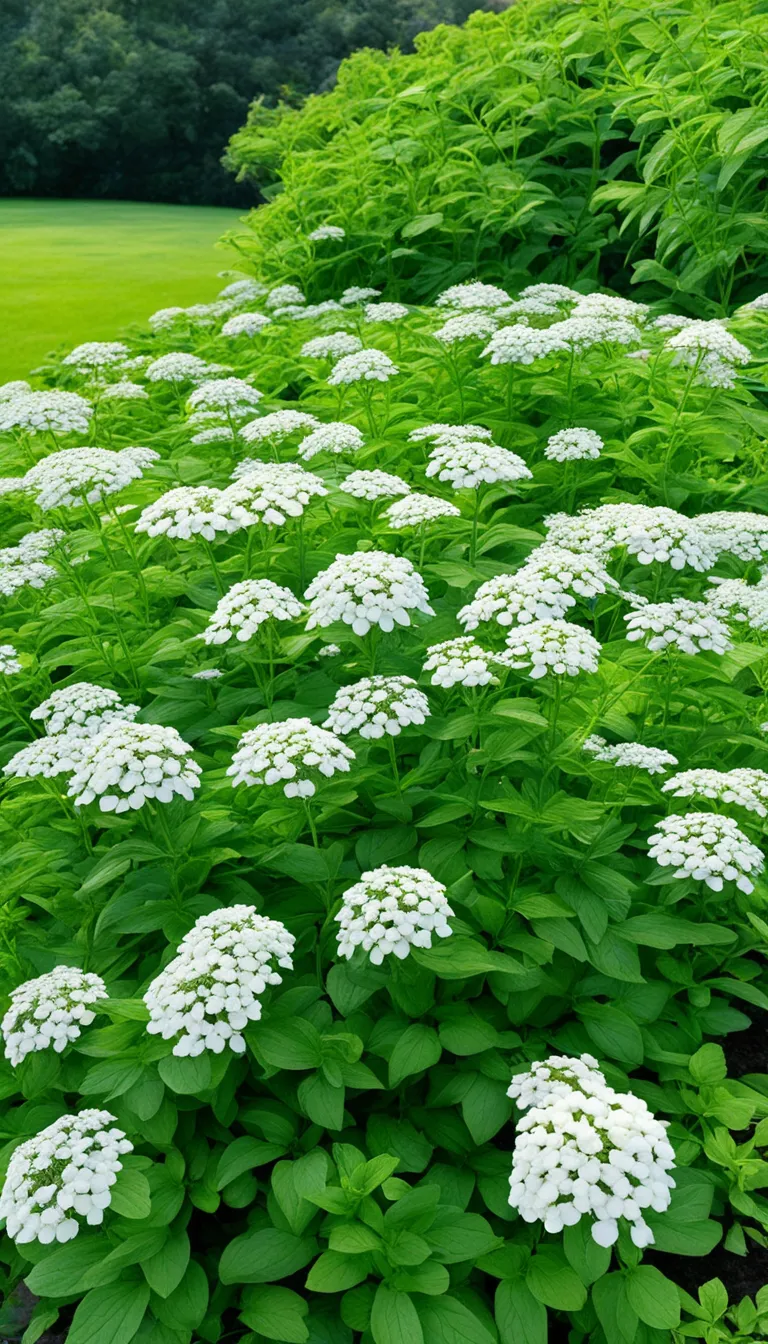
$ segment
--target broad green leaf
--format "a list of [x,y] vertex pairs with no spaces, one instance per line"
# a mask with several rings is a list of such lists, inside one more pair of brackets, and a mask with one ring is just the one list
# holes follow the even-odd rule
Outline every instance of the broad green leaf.
[[433,1028],[415,1022],[405,1030],[398,1040],[389,1061],[389,1085],[393,1089],[407,1077],[430,1068],[438,1062],[442,1053],[442,1049],[437,1034]]
[[418,1313],[411,1299],[406,1293],[392,1289],[384,1283],[380,1283],[376,1291],[371,1314],[370,1328],[373,1336],[374,1344],[422,1344],[424,1337]]
[[269,1283],[292,1276],[305,1266],[316,1252],[316,1244],[313,1238],[304,1238],[273,1228],[265,1228],[247,1232],[236,1238],[224,1248],[219,1265],[219,1276],[223,1284]]
[[665,1277],[659,1269],[650,1265],[640,1265],[629,1273],[626,1279],[626,1289],[628,1300],[642,1322],[653,1328],[661,1330],[673,1330],[679,1325],[681,1312],[679,1292],[675,1284]]
[[303,1344],[310,1338],[306,1320],[308,1305],[299,1294],[290,1289],[271,1286],[257,1286],[244,1289],[240,1319],[260,1336],[272,1340],[281,1341],[285,1344]]
[[67,1336],[68,1344],[129,1344],[139,1328],[149,1301],[150,1289],[146,1283],[124,1282],[93,1289],[87,1293],[77,1307]]
[[526,1275],[526,1283],[534,1297],[546,1306],[567,1311],[579,1311],[587,1299],[587,1292],[580,1278],[568,1264],[559,1248],[549,1247],[540,1247],[529,1263]]
[[545,1307],[532,1293],[523,1278],[502,1279],[495,1293],[495,1317],[501,1344],[547,1344],[547,1312]]

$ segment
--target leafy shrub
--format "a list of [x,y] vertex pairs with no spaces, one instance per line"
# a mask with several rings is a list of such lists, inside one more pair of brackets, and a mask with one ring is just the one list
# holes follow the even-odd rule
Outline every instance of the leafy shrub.
[[[761,198],[766,171],[765,52],[768,24],[764,5],[682,0],[681,4],[554,0],[520,0],[502,14],[474,14],[463,29],[441,28],[419,37],[415,56],[361,51],[342,64],[337,87],[298,109],[253,107],[248,124],[230,143],[229,160],[241,175],[276,193],[270,210],[253,213],[246,253],[258,274],[279,279],[288,273],[309,287],[386,281],[389,294],[421,300],[478,272],[517,288],[530,271],[548,280],[645,286],[641,298],[674,294],[687,313],[714,316],[765,288],[768,230]],[[313,226],[329,221],[345,227],[350,243],[341,253],[325,248],[319,266],[305,240]]]

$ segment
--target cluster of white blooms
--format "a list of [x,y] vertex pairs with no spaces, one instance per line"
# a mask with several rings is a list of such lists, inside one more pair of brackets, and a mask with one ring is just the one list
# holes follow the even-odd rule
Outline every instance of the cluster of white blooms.
[[654,562],[667,563],[676,571],[689,565],[698,572],[705,572],[717,562],[718,543],[703,527],[699,519],[686,517],[669,508],[639,504],[621,503],[603,505],[575,516],[556,514],[546,519],[545,524],[551,541],[573,551],[585,550],[606,559],[614,548],[623,547],[644,566]]
[[537,282],[526,287],[520,293],[520,299],[536,299],[543,302],[548,302],[555,308],[567,304],[580,301],[583,297],[579,292],[567,286],[550,282]]
[[344,493],[370,501],[395,495],[404,495],[409,493],[411,487],[399,477],[377,469],[352,471],[340,484],[339,489]]
[[241,335],[252,337],[256,335],[267,326],[271,324],[272,319],[265,314],[257,313],[241,313],[228,318],[221,328],[221,335],[225,337],[236,337]]
[[248,443],[268,441],[279,442],[299,430],[305,430],[320,426],[320,421],[312,414],[287,409],[277,411],[250,422],[240,430],[240,435]]
[[395,322],[406,318],[410,311],[406,305],[396,302],[378,302],[365,304],[364,316],[367,321],[374,322]]
[[360,381],[375,381],[384,383],[399,372],[398,368],[386,353],[374,348],[365,348],[342,357],[335,366],[333,371],[327,380],[328,384],[333,386],[350,384]]
[[298,618],[302,614],[303,606],[288,588],[282,587],[267,579],[253,579],[237,583],[220,599],[214,613],[201,637],[207,645],[224,644],[234,637],[240,642],[248,641],[266,620],[290,620]]
[[20,589],[26,587],[37,589],[42,589],[48,582],[57,577],[57,571],[52,565],[42,562],[29,562],[0,567],[0,595],[11,596]]
[[732,388],[735,384],[736,366],[748,364],[752,358],[751,351],[728,332],[720,321],[695,321],[688,323],[667,340],[666,347],[673,355],[673,363],[681,363],[698,369],[699,381],[714,387]]
[[497,661],[495,655],[483,649],[469,636],[460,636],[428,647],[423,672],[432,672],[431,683],[447,690],[458,684],[468,687],[483,686],[497,681],[492,672],[492,665]]
[[345,307],[353,306],[363,303],[370,299],[377,299],[382,291],[375,288],[358,286],[350,286],[345,289],[340,296],[339,303]]
[[45,528],[27,533],[15,547],[3,548],[0,552],[0,566],[13,565],[46,559],[65,537],[64,531],[56,528]]
[[506,666],[516,669],[528,669],[531,679],[539,679],[549,674],[574,676],[581,672],[597,672],[601,645],[585,628],[563,620],[539,620],[513,630],[507,638],[505,651],[498,655],[498,660]]
[[313,241],[332,240],[341,240],[346,236],[344,228],[340,226],[329,224],[324,224],[319,226],[308,234],[308,238]]
[[362,433],[356,426],[342,422],[331,422],[322,425],[305,436],[300,443],[297,450],[298,454],[303,460],[308,461],[318,454],[324,452],[336,454],[354,453],[363,447],[364,441]]
[[227,771],[236,788],[239,784],[272,786],[281,784],[286,797],[310,798],[315,794],[317,777],[330,778],[337,772],[348,772],[355,753],[329,730],[316,726],[307,718],[295,718],[276,723],[262,723],[244,733]]
[[311,358],[335,360],[363,349],[363,342],[356,336],[343,331],[337,331],[327,335],[315,337],[306,342],[301,348],[300,355],[305,358]]
[[495,332],[499,324],[497,318],[489,313],[481,311],[458,314],[450,318],[438,329],[434,333],[435,338],[448,345],[461,341],[471,339],[485,339]]
[[625,318],[642,323],[647,320],[649,312],[648,306],[622,297],[599,293],[595,293],[584,296],[579,295],[571,314],[574,317]]
[[115,451],[95,447],[68,448],[51,454],[31,467],[25,477],[25,486],[36,494],[36,505],[44,511],[60,507],[70,507],[86,503],[94,503],[121,490],[142,476],[143,470],[160,456],[154,449],[139,447],[133,447]]
[[317,654],[317,657],[333,657],[338,655],[341,653],[341,649],[339,645],[333,643],[329,643],[321,647]]
[[392,954],[402,960],[408,956],[412,947],[431,948],[433,935],[442,938],[451,936],[452,930],[447,920],[455,914],[445,898],[445,887],[422,868],[384,866],[362,873],[359,881],[344,892],[341,908],[335,917],[340,925],[337,946],[340,957],[351,958],[360,946],[374,965],[381,965],[385,956]]
[[729,553],[746,562],[754,560],[763,562],[768,556],[768,516],[759,513],[718,511],[698,516],[695,521],[711,540],[718,553]]
[[151,329],[156,332],[170,329],[180,319],[186,316],[186,309],[178,306],[172,306],[159,309],[149,316],[148,323]]
[[63,360],[63,364],[85,370],[97,370],[118,363],[128,356],[129,352],[128,348],[124,343],[117,341],[110,342],[90,341],[81,344],[74,348]]
[[410,626],[410,612],[415,609],[426,615],[434,615],[423,580],[407,558],[376,551],[337,556],[333,563],[312,580],[305,595],[311,607],[306,629],[327,626],[339,620],[350,626],[356,635],[363,636],[375,625],[388,634],[398,625]]
[[98,800],[101,812],[123,812],[140,808],[149,799],[169,804],[176,794],[192,802],[195,789],[199,787],[201,771],[191,754],[192,749],[171,726],[118,721],[108,725],[98,734],[81,743],[74,773],[69,781],[68,794],[79,807]]
[[713,613],[722,619],[747,624],[751,629],[761,631],[768,629],[768,584],[763,579],[758,585],[750,585],[741,579],[711,579],[713,586],[707,593],[705,598],[706,604]]
[[437,307],[450,307],[462,309],[470,309],[494,308],[510,302],[510,295],[500,287],[476,281],[471,281],[451,286],[440,294],[436,300]]
[[604,445],[603,441],[597,433],[587,428],[576,427],[559,431],[549,438],[544,450],[544,456],[549,460],[563,462],[598,458]]
[[53,778],[62,773],[71,774],[78,766],[81,761],[85,740],[66,734],[38,738],[16,752],[3,768],[6,776],[18,778],[32,778],[39,776],[46,778]]
[[669,602],[650,603],[625,615],[628,629],[626,635],[628,642],[644,639],[650,651],[657,652],[673,647],[682,652],[693,655],[705,650],[722,654],[732,647],[727,626],[711,610],[705,603],[679,598]]
[[212,371],[218,370],[218,366],[212,365],[196,355],[180,352],[170,352],[151,362],[146,369],[146,376],[150,382],[196,382],[208,377]]
[[265,300],[265,306],[273,310],[288,306],[297,306],[306,304],[306,297],[298,287],[292,284],[283,284],[271,290]]
[[662,314],[654,319],[651,323],[651,327],[660,331],[677,331],[686,326],[692,325],[696,319],[676,314]]
[[234,437],[232,429],[226,425],[219,425],[202,430],[191,436],[190,443],[197,445],[204,445],[213,442],[227,442],[232,441]]
[[215,668],[202,669],[192,674],[192,679],[202,681],[217,680],[224,676],[224,672]]
[[116,691],[85,682],[79,682],[53,690],[52,695],[30,712],[31,719],[44,721],[46,734],[50,736],[65,734],[80,738],[89,738],[101,732],[107,723],[134,719],[139,710],[137,705],[123,705],[120,696]]
[[624,317],[594,316],[571,316],[548,330],[556,333],[571,351],[582,352],[596,345],[609,344],[631,345],[639,343],[642,338],[640,332],[633,322]]
[[7,676],[14,675],[21,671],[22,664],[19,660],[17,652],[14,646],[10,644],[0,645],[0,675]]
[[214,409],[245,414],[256,407],[263,394],[245,380],[235,377],[229,377],[220,379],[206,380],[193,390],[188,399],[188,405],[193,411]]
[[554,1057],[514,1082],[511,1090],[535,1101],[530,1110],[518,1123],[511,1170],[509,1201],[527,1223],[542,1221],[547,1232],[557,1233],[586,1217],[594,1218],[590,1231],[595,1243],[609,1248],[619,1237],[619,1218],[628,1220],[632,1242],[641,1249],[653,1243],[653,1234],[644,1217],[644,1210],[666,1211],[675,1183],[670,1173],[676,1156],[667,1138],[667,1122],[658,1121],[642,1100],[630,1093],[618,1093],[607,1085],[592,1056],[582,1056],[581,1060]]
[[418,688],[412,678],[405,676],[373,676],[339,689],[329,709],[325,727],[342,736],[358,733],[362,738],[373,739],[399,735],[403,728],[413,724],[422,725],[430,714],[428,698]]
[[468,632],[476,629],[481,623],[495,620],[500,625],[528,624],[533,621],[564,618],[580,597],[588,602],[609,591],[619,591],[618,583],[608,574],[600,559],[586,552],[580,554],[546,543],[534,551],[523,566],[514,573],[496,576],[480,586],[471,602],[458,611],[458,620]]
[[484,427],[470,424],[458,426],[445,423],[434,423],[412,430],[409,435],[409,442],[420,442],[431,438],[437,441],[447,443],[468,440],[477,441],[481,440],[492,441],[491,431]]
[[180,486],[168,491],[143,510],[135,526],[136,532],[146,532],[150,537],[165,536],[169,538],[187,540],[198,535],[212,542],[218,533],[232,533],[242,526],[241,520],[235,516],[226,492],[211,486],[188,487]]
[[583,742],[583,750],[593,755],[596,760],[622,767],[642,770],[650,774],[664,773],[667,768],[678,764],[677,758],[664,749],[644,745],[640,743],[626,743],[610,744],[600,736],[593,734]]
[[118,366],[120,369],[130,371],[143,371],[151,361],[151,355],[146,354],[132,357],[121,362]]
[[122,379],[118,382],[104,387],[100,393],[100,400],[118,401],[123,400],[149,400],[149,394],[141,385],[126,379]]
[[409,492],[384,510],[383,515],[387,520],[389,527],[395,530],[423,526],[444,517],[460,517],[460,510],[454,504],[440,498],[418,493]]
[[673,867],[675,879],[691,878],[704,882],[713,891],[722,892],[724,882],[735,882],[738,889],[748,894],[753,890],[752,878],[763,870],[764,855],[739,828],[732,818],[710,813],[695,812],[661,819],[649,838],[649,854],[661,867]]
[[79,1038],[82,1028],[89,1025],[96,1018],[91,1006],[108,997],[103,980],[97,974],[87,973],[76,967],[58,966],[53,971],[31,980],[11,991],[9,1007],[0,1025],[0,1031],[5,1043],[5,1055],[14,1068],[30,1053],[52,1048],[60,1054],[69,1043]]
[[246,473],[238,475],[235,483],[222,493],[241,527],[261,523],[270,526],[283,525],[289,517],[300,517],[313,497],[325,496],[328,492],[320,477],[295,464],[275,463],[270,464],[254,463]]
[[531,365],[536,360],[544,359],[555,353],[567,353],[570,348],[564,337],[559,334],[559,329],[565,323],[558,323],[548,329],[536,329],[519,323],[515,325],[503,327],[494,334],[482,354],[490,357],[492,365],[507,364]]
[[752,310],[758,312],[768,310],[768,292],[763,292],[754,299],[742,306],[748,310]]
[[662,792],[671,794],[675,797],[699,797],[735,804],[762,817],[768,817],[768,773],[759,769],[739,768],[726,772],[709,769],[694,769],[678,773],[662,786]]
[[112,1127],[115,1117],[107,1111],[88,1109],[76,1115],[64,1115],[15,1149],[10,1159],[0,1199],[0,1218],[6,1218],[6,1230],[10,1238],[21,1245],[37,1240],[42,1244],[67,1243],[78,1234],[81,1225],[77,1218],[84,1218],[89,1226],[99,1226],[112,1199],[110,1192],[122,1167],[121,1157],[132,1151],[133,1146],[120,1128]]
[[[264,296],[267,292],[267,286],[250,277],[242,277],[231,282],[220,291],[219,298],[233,300],[240,304],[254,301]],[[222,277],[226,274],[221,272]]]
[[173,1055],[193,1058],[208,1050],[218,1055],[227,1047],[238,1054],[246,1051],[242,1030],[262,1016],[261,998],[268,986],[283,983],[277,968],[291,969],[295,940],[283,924],[258,913],[254,907],[240,904],[200,917],[180,944],[177,954],[152,982],[143,997],[150,1014],[147,1032],[174,1041]]
[[468,440],[437,442],[430,452],[429,463],[425,471],[428,477],[436,476],[440,481],[449,482],[456,490],[473,488],[479,485],[500,482],[512,482],[531,478],[531,473],[523,459],[513,452],[488,442]]
[[293,321],[312,319],[338,313],[343,312],[342,306],[338,301],[329,299],[315,304],[310,304],[303,308],[296,307],[289,314]]
[[13,493],[19,492],[25,490],[25,482],[23,477],[0,477],[0,497]]
[[32,391],[31,385],[25,380],[21,379],[8,381],[0,386],[0,404],[7,402]]
[[56,434],[87,433],[92,411],[90,403],[77,393],[58,390],[30,392],[0,403],[0,433],[16,429],[32,433],[50,431]]

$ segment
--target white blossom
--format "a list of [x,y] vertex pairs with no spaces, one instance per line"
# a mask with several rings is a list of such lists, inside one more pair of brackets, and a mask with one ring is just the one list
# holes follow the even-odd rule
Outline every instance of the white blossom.
[[344,290],[339,299],[340,304],[344,306],[354,306],[364,302],[370,299],[377,299],[382,291],[371,287],[351,286]]
[[759,312],[764,311],[768,308],[768,292],[764,292],[757,296],[746,304],[745,303],[744,308]]
[[415,610],[427,615],[434,615],[423,580],[407,558],[383,552],[370,551],[338,556],[332,564],[313,579],[305,595],[311,607],[306,629],[327,626],[339,620],[350,626],[356,635],[363,636],[375,625],[388,634],[398,625],[407,626],[411,623],[410,611]]
[[447,517],[461,517],[460,510],[452,503],[440,498],[414,492],[409,493],[398,499],[384,510],[382,516],[387,519],[389,527],[396,530],[423,526]]
[[549,460],[561,462],[594,459],[599,457],[604,444],[600,436],[590,429],[578,427],[559,431],[548,439],[543,455]]
[[341,649],[339,645],[332,643],[323,645],[318,651],[317,657],[333,657],[338,655],[341,653]]
[[[330,299],[314,304],[309,304],[304,307],[296,306],[290,310],[279,310],[289,315],[292,321],[309,320],[324,317],[331,313],[335,314],[343,311],[341,304],[335,300]],[[276,317],[279,312],[275,312]]]
[[388,323],[399,321],[409,316],[410,309],[403,304],[396,302],[377,302],[365,304],[364,316],[367,321]]
[[345,236],[345,230],[340,226],[329,224],[322,224],[308,234],[308,238],[313,241],[333,240],[338,241],[342,240]]
[[534,1061],[528,1069],[514,1075],[506,1094],[512,1099],[520,1110],[543,1106],[555,1099],[569,1096],[575,1090],[586,1096],[596,1096],[601,1094],[607,1085],[605,1077],[599,1067],[598,1060],[587,1052],[578,1057],[560,1056],[550,1056],[544,1061]]
[[507,638],[505,651],[498,655],[498,660],[506,666],[516,669],[528,669],[530,678],[539,679],[550,674],[574,676],[581,672],[597,672],[601,646],[585,628],[563,620],[539,620],[512,630]]
[[55,736],[63,733],[80,738],[89,738],[102,731],[107,723],[134,719],[139,710],[137,705],[123,705],[120,695],[116,691],[85,682],[78,682],[54,690],[51,695],[30,713],[31,720],[43,720],[46,735]]
[[11,991],[9,1007],[0,1025],[0,1031],[5,1043],[5,1056],[15,1068],[28,1054],[52,1048],[58,1054],[80,1037],[82,1028],[91,1024],[95,1017],[92,1006],[108,997],[103,980],[97,974],[87,973],[76,967],[58,966],[53,971],[26,982]]
[[220,1055],[227,1047],[235,1053],[245,1052],[244,1028],[262,1017],[261,998],[269,987],[283,982],[277,968],[291,969],[295,940],[282,923],[268,918],[249,905],[240,904],[201,916],[182,940],[176,955],[152,982],[143,997],[150,1016],[146,1031],[173,1043],[174,1056],[197,1057],[207,1050]]
[[624,547],[644,566],[655,562],[668,563],[673,570],[681,570],[687,565],[699,572],[705,572],[716,563],[718,552],[717,543],[701,525],[700,519],[686,517],[669,508],[639,504],[621,503],[602,505],[574,516],[563,514],[552,515],[545,520],[549,541],[573,551],[587,551],[606,560],[613,549]]
[[478,281],[471,281],[451,286],[440,294],[435,302],[438,307],[444,307],[464,309],[474,309],[493,308],[511,301],[509,294],[500,287]]
[[686,316],[675,314],[662,314],[654,319],[651,323],[651,327],[660,331],[678,331],[684,327],[693,325],[697,320]]
[[146,369],[146,377],[151,382],[166,382],[177,383],[202,381],[217,367],[208,363],[197,355],[180,352],[170,352],[151,362]]
[[133,1146],[120,1128],[112,1127],[115,1117],[107,1111],[88,1109],[76,1115],[65,1115],[16,1148],[11,1156],[0,1198],[0,1218],[5,1218],[8,1236],[21,1245],[36,1240],[42,1244],[65,1243],[79,1234],[82,1219],[90,1226],[99,1226],[112,1199],[111,1190],[122,1167],[121,1157],[132,1151]]
[[226,492],[210,486],[189,487],[181,486],[168,491],[143,510],[135,526],[136,532],[146,532],[149,537],[165,536],[169,538],[189,540],[194,536],[199,535],[212,542],[219,533],[231,533],[243,526],[240,517],[235,514]]
[[611,764],[615,766],[642,770],[652,775],[665,772],[667,768],[678,764],[678,759],[666,750],[634,742],[626,743],[610,744],[603,738],[595,734],[586,739],[583,745],[583,750],[593,755],[597,761]]
[[751,351],[728,332],[720,321],[692,321],[667,339],[665,348],[673,354],[673,364],[680,363],[698,369],[698,381],[710,386],[729,388],[735,386],[735,366],[748,364],[752,357]]
[[298,287],[292,284],[283,284],[272,289],[265,299],[265,306],[272,310],[288,306],[297,306],[306,304],[306,297]]
[[219,298],[235,300],[239,303],[253,302],[264,296],[268,291],[267,286],[250,277],[242,277],[231,282],[219,292]]
[[736,804],[762,817],[768,817],[768,773],[759,769],[739,768],[727,772],[704,768],[685,771],[676,774],[662,786],[662,792],[669,793],[678,798],[696,797]]
[[197,386],[190,394],[187,405],[194,411],[212,409],[239,414],[249,414],[262,398],[263,394],[245,380],[235,377],[230,377],[205,381]]
[[29,562],[0,567],[0,596],[11,596],[19,590],[26,587],[41,589],[49,582],[57,577],[57,570],[51,565],[44,562]]
[[740,829],[732,818],[711,813],[695,812],[679,816],[670,816],[659,821],[649,838],[649,856],[661,866],[673,868],[675,879],[691,878],[704,882],[712,891],[721,892],[725,882],[735,882],[738,889],[748,894],[753,891],[752,877],[759,875],[763,868],[764,856]]
[[78,767],[82,759],[85,740],[68,734],[62,734],[57,736],[47,736],[39,738],[18,750],[3,768],[5,776],[17,778],[33,778],[39,776],[46,778],[53,778],[63,773],[72,774]]
[[270,526],[283,525],[289,517],[299,518],[313,498],[325,496],[328,492],[320,477],[295,464],[277,463],[254,463],[246,473],[237,475],[236,481],[223,492],[226,505],[242,527],[260,523]]
[[718,511],[700,515],[695,520],[718,553],[732,554],[744,561],[764,561],[768,556],[768,515],[743,511]]
[[727,627],[705,603],[678,598],[673,601],[648,604],[624,616],[628,627],[626,637],[629,641],[644,640],[651,651],[664,651],[671,647],[691,655],[704,651],[712,651],[722,654],[732,647]]
[[399,735],[402,729],[413,724],[422,725],[430,713],[428,699],[409,676],[372,676],[350,685],[339,688],[332,703],[324,726],[342,737],[355,733],[366,739],[379,739],[387,735],[393,737]]
[[299,430],[305,430],[319,426],[321,422],[313,414],[286,409],[271,413],[250,422],[239,430],[241,437],[248,443],[264,442],[270,440],[277,443]]
[[387,354],[375,348],[364,348],[351,354],[343,356],[336,364],[333,371],[327,380],[328,384],[333,386],[350,384],[361,381],[373,381],[385,383],[400,371]]
[[455,425],[444,423],[433,423],[412,430],[408,435],[409,442],[418,442],[432,438],[440,442],[445,443],[468,440],[473,441],[492,441],[491,431],[482,426],[474,425]]
[[530,365],[536,361],[547,358],[552,354],[567,352],[570,348],[564,336],[558,333],[558,329],[564,323],[559,323],[547,329],[533,328],[520,323],[500,328],[491,338],[488,344],[482,352],[482,356],[489,356],[492,365],[507,364]]
[[10,644],[2,644],[0,647],[0,675],[7,676],[11,676],[19,673],[22,669],[22,665],[19,659],[18,654],[14,646]]
[[459,341],[474,339],[478,340],[487,338],[495,332],[499,324],[498,319],[489,313],[481,311],[458,314],[447,319],[443,325],[433,333],[434,338],[449,346]]
[[404,866],[392,867],[386,865],[363,873],[358,882],[344,892],[341,908],[335,917],[340,926],[338,937],[338,955],[345,958],[351,958],[359,946],[367,953],[372,965],[381,965],[387,955],[394,954],[400,961],[408,956],[412,947],[430,949],[433,936],[447,938],[453,933],[448,920],[454,913],[445,896],[445,886],[424,869]]
[[20,541],[17,546],[0,550],[0,565],[5,566],[26,563],[46,559],[64,539],[65,534],[61,529],[53,528],[44,528],[27,533]]
[[299,457],[307,462],[320,453],[343,454],[356,452],[363,447],[364,441],[362,433],[356,426],[342,422],[329,422],[313,430],[301,440],[297,450]]
[[21,379],[7,381],[0,385],[0,404],[13,400],[20,396],[24,396],[32,391],[31,385],[25,380]]
[[218,680],[225,674],[220,669],[212,668],[202,669],[192,674],[192,679],[201,681]]
[[87,433],[93,409],[85,398],[74,392],[55,390],[30,392],[0,403],[0,432],[18,429],[31,433],[50,431],[56,434]]
[[593,293],[588,295],[579,295],[575,305],[571,312],[571,317],[617,318],[626,318],[642,324],[647,320],[649,313],[648,305],[636,302],[626,298],[600,293]]
[[706,605],[715,615],[725,621],[729,620],[748,625],[750,629],[761,631],[768,629],[768,584],[764,580],[756,585],[750,585],[741,579],[722,580],[713,578],[709,580],[713,585],[705,595]]
[[640,332],[633,322],[624,317],[598,316],[599,315],[579,316],[572,315],[548,330],[557,332],[561,340],[565,341],[569,349],[581,353],[596,345],[609,344],[630,345],[639,343],[642,338]]
[[352,471],[339,485],[339,489],[344,493],[370,501],[395,495],[407,495],[411,487],[399,477],[377,469]]
[[154,332],[170,329],[178,320],[187,316],[187,312],[185,308],[177,306],[172,306],[159,309],[149,316],[148,323]]
[[127,379],[122,379],[116,383],[105,386],[101,391],[100,395],[101,401],[144,400],[149,400],[149,394],[141,385]]
[[62,361],[64,365],[73,366],[80,370],[98,370],[120,362],[129,355],[129,349],[124,343],[117,341],[108,342],[98,341],[90,341],[79,345],[72,350]]
[[560,306],[580,301],[583,296],[578,292],[567,286],[550,282],[537,282],[526,287],[520,293],[520,298],[525,300],[532,299],[548,303],[552,306],[552,311],[557,311]]
[[272,319],[263,313],[241,313],[228,318],[221,328],[221,335],[228,338],[236,337],[242,335],[249,337],[255,336],[267,326],[271,324]]
[[516,572],[496,576],[480,586],[471,602],[458,611],[458,620],[469,633],[482,623],[495,620],[499,625],[527,624],[533,621],[564,618],[579,598],[590,603],[607,592],[619,591],[618,583],[610,576],[600,559],[586,552],[578,553],[547,543],[536,549]]
[[235,583],[219,601],[214,613],[201,637],[207,645],[224,644],[234,637],[240,642],[245,642],[254,636],[262,624],[270,619],[284,621],[299,618],[304,610],[303,604],[296,599],[291,591],[266,579],[253,579]]
[[301,348],[300,355],[305,358],[327,359],[333,361],[363,349],[363,342],[356,336],[343,331],[339,331],[313,338],[306,342]]
[[191,436],[190,442],[197,446],[201,446],[214,442],[231,442],[234,437],[232,429],[228,426],[224,425],[219,425],[205,429]]
[[438,441],[431,450],[426,471],[427,477],[437,476],[440,481],[450,483],[456,490],[474,488],[480,485],[498,482],[512,482],[531,478],[531,473],[522,458],[515,453],[491,443],[479,441],[462,440],[448,443]]
[[36,494],[36,505],[44,511],[61,507],[72,507],[88,503],[94,503],[125,488],[143,475],[143,470],[160,456],[155,450],[148,448],[128,448],[116,451],[95,447],[68,448],[51,454],[39,461],[25,475],[25,486]]
[[26,487],[24,477],[0,477],[0,497],[13,493],[24,491]]
[[192,749],[171,726],[118,721],[107,725],[98,735],[83,741],[80,756],[68,787],[68,794],[79,807],[98,800],[100,811],[120,813],[141,808],[148,799],[170,804],[176,794],[191,802],[200,783],[201,770],[191,755]]
[[447,690],[458,684],[469,687],[483,686],[497,681],[492,669],[496,656],[480,647],[470,636],[464,635],[428,647],[423,672],[432,672],[431,683]]
[[227,772],[236,788],[239,784],[272,786],[281,784],[286,797],[307,799],[314,796],[319,778],[328,779],[338,772],[348,772],[356,754],[331,732],[315,725],[307,718],[295,718],[276,723],[262,723],[243,733]]

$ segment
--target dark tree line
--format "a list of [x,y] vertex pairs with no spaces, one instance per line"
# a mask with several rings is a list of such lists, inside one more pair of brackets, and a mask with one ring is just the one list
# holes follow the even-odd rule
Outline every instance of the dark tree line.
[[219,162],[228,139],[244,121],[252,99],[293,103],[332,84],[339,61],[359,46],[408,48],[416,33],[443,21],[462,22],[473,9],[486,7],[483,0],[0,0],[0,196],[105,197],[236,205],[253,203],[253,187],[236,184]]

